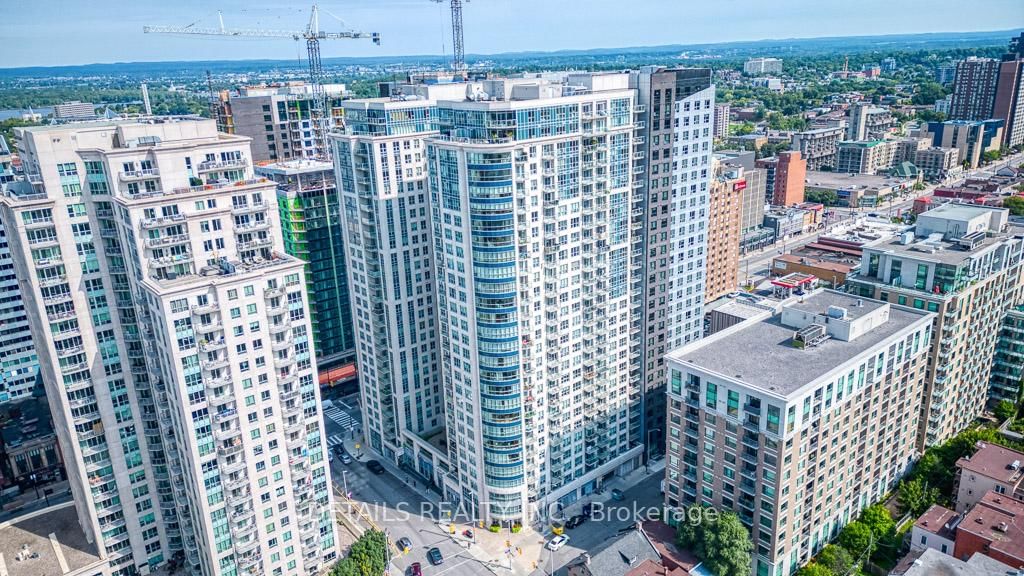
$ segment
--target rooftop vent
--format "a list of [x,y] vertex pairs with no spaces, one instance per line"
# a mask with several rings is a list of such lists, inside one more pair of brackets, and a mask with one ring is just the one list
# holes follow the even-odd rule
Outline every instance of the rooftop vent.
[[794,346],[803,349],[810,348],[821,344],[829,338],[825,326],[818,324],[811,324],[795,332],[793,338]]
[[828,317],[836,319],[845,319],[848,315],[848,311],[846,308],[832,305],[830,305],[827,309],[826,313]]

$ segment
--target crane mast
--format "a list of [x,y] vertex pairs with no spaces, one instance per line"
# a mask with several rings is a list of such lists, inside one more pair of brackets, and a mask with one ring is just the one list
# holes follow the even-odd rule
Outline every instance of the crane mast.
[[[463,18],[462,14],[463,2],[469,0],[450,0],[450,5],[452,24],[453,50],[453,56],[452,67],[455,71],[460,72],[464,71],[466,67],[465,62],[463,25]],[[445,0],[432,0],[435,2],[440,3]]]
[[330,153],[327,143],[327,136],[332,124],[332,118],[329,112],[323,82],[324,77],[321,59],[320,40],[370,38],[375,45],[380,45],[380,34],[375,32],[371,33],[349,30],[337,32],[327,32],[320,30],[318,5],[313,4],[309,22],[305,30],[297,31],[266,29],[231,29],[225,27],[222,14],[218,11],[218,27],[214,28],[195,27],[195,23],[184,26],[144,26],[144,33],[155,33],[212,36],[224,36],[246,38],[290,38],[294,40],[306,39],[309,68],[309,77],[312,93],[310,117],[319,157],[330,158]]

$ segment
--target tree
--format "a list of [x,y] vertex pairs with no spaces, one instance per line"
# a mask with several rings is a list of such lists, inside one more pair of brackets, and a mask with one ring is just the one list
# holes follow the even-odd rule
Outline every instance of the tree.
[[389,556],[387,539],[384,533],[376,530],[369,530],[352,544],[348,556],[336,564],[332,570],[331,576],[379,576],[383,574],[386,568]]
[[797,572],[797,576],[834,576],[835,572],[825,566],[812,562],[803,567]]
[[720,576],[749,576],[751,569],[753,544],[748,531],[735,514],[727,512],[719,516],[718,521],[710,525],[704,535],[705,564],[711,572]]
[[840,533],[838,539],[838,543],[843,547],[855,558],[860,558],[866,551],[869,555],[873,547],[874,537],[871,528],[859,521],[853,521],[846,526]]
[[[1000,421],[1004,421],[1014,417],[1017,411],[1016,405],[1012,402],[1008,400],[1002,400],[994,407],[993,411],[995,415]],[[1024,205],[1024,199],[1020,199],[1019,204]]]
[[890,512],[883,505],[875,504],[865,509],[861,514],[860,521],[870,529],[874,536],[876,541],[881,540],[895,530],[895,523],[891,516]]
[[833,544],[829,544],[824,547],[815,560],[815,564],[828,568],[833,574],[847,574],[854,563],[854,561],[850,554],[845,548]]
[[826,206],[835,206],[838,202],[838,194],[833,190],[823,190],[813,189],[805,191],[805,200],[809,202],[815,202],[820,203]]
[[946,94],[945,88],[940,84],[933,82],[928,82],[920,86],[912,99],[912,103],[916,105],[925,105],[932,104],[937,100],[943,98]]
[[1011,214],[1017,216],[1024,215],[1024,197],[1016,196],[1009,196],[1003,200],[1003,207],[1008,208]]
[[749,576],[751,567],[753,546],[749,533],[736,515],[730,512],[719,512],[700,506],[694,506],[687,509],[685,517],[681,519],[677,531],[677,543],[682,547],[688,549],[703,562],[710,571],[719,576]]
[[904,513],[908,513],[914,516],[918,516],[924,513],[928,508],[939,500],[940,494],[937,488],[928,486],[920,477],[914,479],[901,482],[898,489],[898,498],[900,506]]

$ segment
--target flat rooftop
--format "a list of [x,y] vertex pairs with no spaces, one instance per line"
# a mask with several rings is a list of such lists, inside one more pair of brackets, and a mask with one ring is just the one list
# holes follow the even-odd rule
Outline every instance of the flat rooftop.
[[333,171],[333,163],[309,159],[296,159],[284,161],[259,164],[254,167],[257,174],[272,174],[291,175],[321,172],[328,170]]
[[23,519],[16,519],[0,525],[0,568],[5,567],[9,576],[56,576],[71,574],[102,562],[96,545],[88,542],[80,527],[74,506],[70,502],[62,505],[55,506]]
[[872,245],[866,249],[888,252],[908,258],[951,265],[957,265],[987,249],[1004,241],[1011,236],[1024,235],[1024,227],[1011,223],[1007,233],[994,233],[981,241],[971,250],[965,250],[957,242],[942,240],[930,241],[925,244],[921,243],[926,238],[916,237],[911,244],[902,244],[899,238],[892,238]]
[[[804,349],[796,349],[791,343],[796,329],[782,324],[780,314],[745,321],[689,346],[669,352],[669,358],[730,378],[779,396],[787,396],[822,377],[840,365],[864,353],[911,326],[930,317],[930,313],[890,305],[889,318],[885,323],[850,341],[843,341],[831,338],[816,346]],[[790,300],[783,306],[823,314],[830,305],[847,308],[849,319],[855,319],[887,304],[823,289],[799,300]],[[859,300],[863,306],[856,307]]]
[[913,179],[877,175],[861,174],[852,174],[822,171],[812,171],[808,170],[805,179],[805,184],[811,187],[848,190],[885,188],[911,181]]

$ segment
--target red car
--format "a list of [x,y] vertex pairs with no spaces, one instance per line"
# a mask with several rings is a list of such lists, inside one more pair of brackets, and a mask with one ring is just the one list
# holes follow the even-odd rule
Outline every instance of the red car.
[[414,562],[416,563],[411,564],[409,568],[409,576],[422,576],[421,566],[419,562]]

